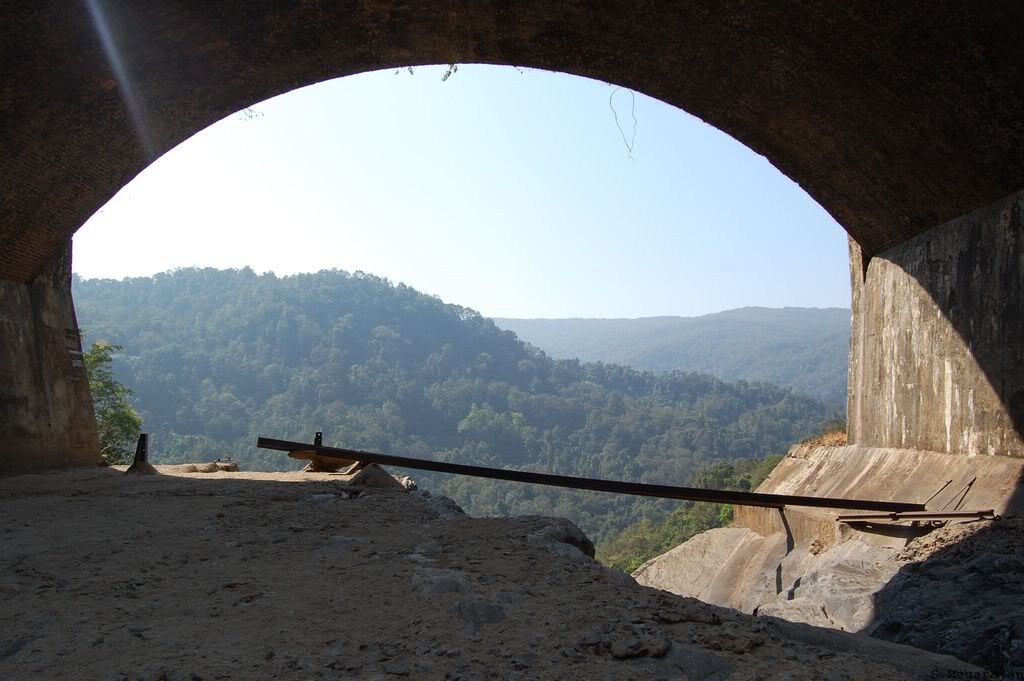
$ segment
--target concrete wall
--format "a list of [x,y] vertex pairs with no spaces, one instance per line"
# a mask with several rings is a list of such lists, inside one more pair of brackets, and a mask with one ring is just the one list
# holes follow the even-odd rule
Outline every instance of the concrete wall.
[[81,354],[81,344],[71,295],[69,243],[30,284],[0,280],[0,444],[0,475],[71,466],[94,465],[99,462],[99,447],[92,404]]
[[1024,458],[1024,208],[1024,192],[1020,192],[933,229],[867,260],[851,240],[851,273],[853,289],[853,311],[849,391],[849,431],[851,444],[875,447],[907,448],[955,454],[996,454]]

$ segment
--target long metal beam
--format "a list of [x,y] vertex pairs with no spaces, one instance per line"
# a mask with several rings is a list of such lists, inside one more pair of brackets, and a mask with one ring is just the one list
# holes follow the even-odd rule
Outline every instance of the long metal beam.
[[318,442],[311,444],[259,437],[256,445],[261,448],[292,452],[315,452],[320,456],[422,470],[568,488],[653,497],[761,507],[780,508],[787,506],[800,506],[892,512],[919,511],[925,508],[924,504],[897,502],[756,493],[647,484],[547,474],[435,461],[343,448],[326,447]]
[[907,520],[945,520],[968,519],[995,519],[996,515],[993,508],[973,511],[924,511],[854,514],[840,515],[835,519],[839,522],[856,522],[876,520],[902,521]]

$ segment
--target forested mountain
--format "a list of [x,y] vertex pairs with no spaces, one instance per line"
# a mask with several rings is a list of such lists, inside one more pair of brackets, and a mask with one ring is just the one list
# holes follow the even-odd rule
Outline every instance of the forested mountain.
[[845,409],[850,326],[850,310],[841,308],[773,308],[748,307],[697,317],[655,317],[632,319],[494,319],[497,326],[514,332],[522,339],[555,357],[615,363],[652,371],[684,370],[706,373],[727,381],[762,381],[794,389]]
[[[185,269],[141,279],[73,281],[78,316],[88,342],[104,340],[124,346],[114,365],[118,378],[132,389],[157,461],[183,461],[230,455],[249,468],[280,469],[298,465],[280,453],[254,449],[257,435],[308,441],[315,430],[323,430],[326,443],[423,457],[588,476],[684,485],[702,463],[783,453],[791,443],[814,432],[833,414],[821,403],[777,386],[739,382],[731,384],[703,375],[678,372],[658,375],[614,365],[552,359],[477,313],[370,275],[330,271],[280,278],[244,270]],[[670,503],[437,475],[428,486],[454,497],[472,513],[558,513],[576,520],[597,540],[643,518],[660,519],[674,506]]]

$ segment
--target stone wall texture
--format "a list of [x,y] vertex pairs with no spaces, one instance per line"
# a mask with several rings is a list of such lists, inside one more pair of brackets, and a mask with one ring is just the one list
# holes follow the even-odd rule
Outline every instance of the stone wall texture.
[[866,260],[851,240],[851,270],[853,302],[849,396],[850,443],[867,446],[906,448],[967,455],[990,454],[1024,457],[1024,203],[1024,192],[1019,192],[940,226]]
[[98,464],[100,457],[93,408],[82,358],[82,347],[71,296],[70,279],[70,247],[70,242],[30,285],[0,280],[0,456],[0,475],[47,469]]
[[419,3],[394,0],[275,1],[113,0],[90,2],[0,0],[0,114],[0,156],[5,162],[0,178],[0,279],[29,282],[65,240],[128,181],[164,152],[220,119],[263,100],[306,85],[361,72],[432,63],[487,63],[535,67],[595,78],[656,97],[708,122],[764,156],[817,200],[869,252],[878,253],[932,227],[1024,187],[1024,69],[1020,55],[1020,26],[1024,24],[1024,4],[1015,0],[947,0],[939,11],[929,2],[821,2],[817,0],[694,0],[641,4],[628,0],[589,3],[542,0],[437,0]]

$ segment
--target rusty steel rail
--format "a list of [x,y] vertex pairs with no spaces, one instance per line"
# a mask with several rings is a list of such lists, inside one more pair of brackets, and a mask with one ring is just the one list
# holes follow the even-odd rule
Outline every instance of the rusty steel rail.
[[839,515],[836,519],[839,522],[883,521],[928,520],[983,519],[993,519],[997,517],[993,509],[969,511],[920,511]]
[[323,446],[318,436],[316,443],[303,443],[260,437],[256,447],[289,452],[315,452],[318,456],[437,472],[567,488],[682,500],[698,501],[760,507],[781,508],[788,506],[800,506],[890,512],[921,511],[926,507],[922,504],[914,503],[770,494],[706,489],[637,483],[538,473],[435,461],[349,449]]

